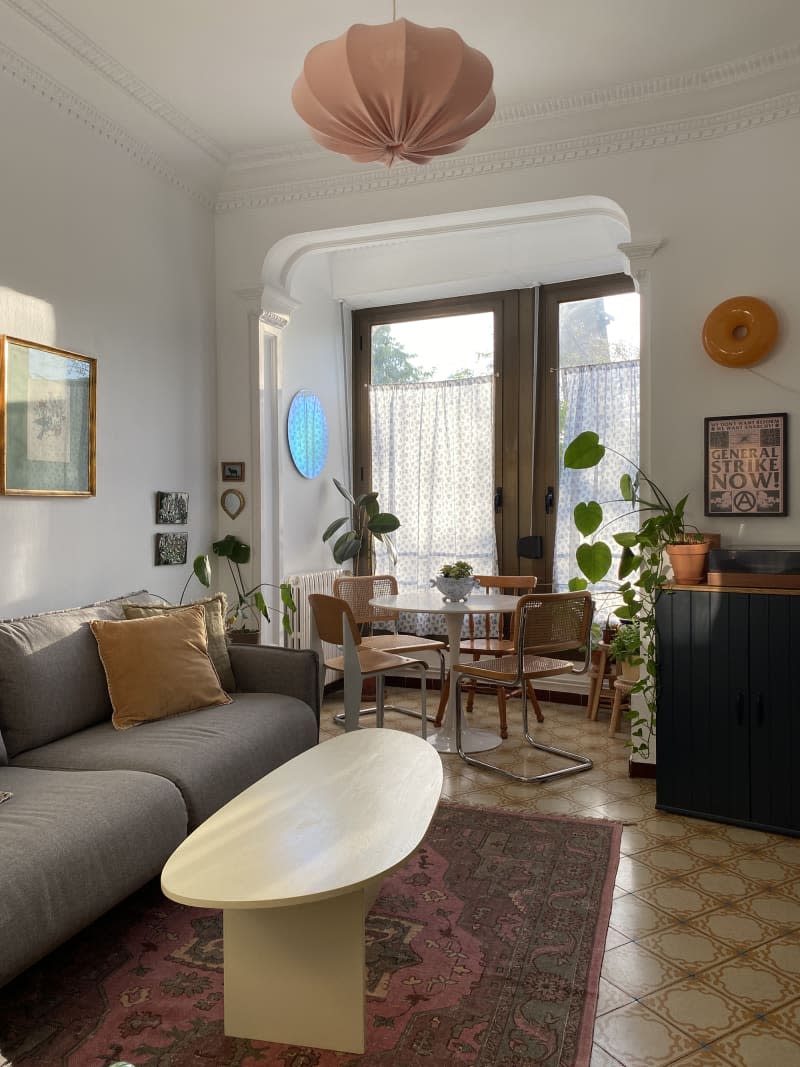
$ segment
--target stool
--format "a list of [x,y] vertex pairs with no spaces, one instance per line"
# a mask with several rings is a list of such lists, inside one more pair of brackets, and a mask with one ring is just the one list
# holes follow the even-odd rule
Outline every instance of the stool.
[[614,694],[609,729],[609,736],[614,736],[618,729],[622,711],[630,708],[630,693],[632,689],[637,683],[637,681],[627,680],[620,677],[613,682]]
[[598,713],[601,702],[606,706],[611,706],[613,700],[612,687],[615,680],[619,675],[619,665],[610,657],[610,644],[599,642],[595,650],[598,654],[596,661],[591,664],[589,671],[589,691],[586,717],[593,721],[597,721]]

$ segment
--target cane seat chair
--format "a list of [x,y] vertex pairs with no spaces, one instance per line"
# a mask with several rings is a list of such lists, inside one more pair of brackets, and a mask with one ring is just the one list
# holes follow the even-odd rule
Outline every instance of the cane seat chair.
[[321,701],[326,668],[344,675],[344,710],[342,719],[348,732],[359,728],[361,693],[364,678],[372,677],[376,678],[376,726],[384,726],[384,695],[386,674],[411,668],[420,671],[421,689],[421,737],[427,737],[427,726],[425,673],[428,666],[424,660],[407,657],[367,646],[362,638],[352,610],[345,599],[321,594],[310,594],[308,600],[314,624],[312,642],[319,655],[322,641],[342,648],[342,655],[323,659],[321,655],[319,683]]
[[[495,611],[468,615],[469,636],[460,642],[460,658],[471,656],[474,661],[482,658],[509,655],[515,651],[514,612],[499,613]],[[534,591],[537,584],[536,576],[518,575],[478,575],[476,580],[484,594],[495,593],[522,596]],[[466,712],[472,712],[475,692],[494,692],[497,698],[501,738],[508,738],[506,699],[516,694],[507,692],[505,688],[476,680],[464,683],[464,689],[467,693]],[[532,701],[537,719],[542,722],[543,716],[530,681],[528,681],[528,695]],[[436,728],[440,727],[446,705],[449,682],[446,686],[444,702],[440,708],[435,722]],[[477,620],[482,620],[483,636],[476,636],[476,630],[481,629]],[[476,593],[472,602],[477,603],[480,594]]]
[[[371,599],[382,596],[397,595],[399,589],[394,575],[371,575],[361,576],[345,575],[335,578],[333,585],[333,595],[341,598],[349,604],[356,625],[369,631],[361,636],[363,648],[405,656],[412,656],[424,653],[435,653],[439,658],[440,693],[444,693],[446,682],[445,657],[446,643],[440,640],[397,632],[399,611],[370,604]],[[420,713],[394,704],[386,705],[384,709],[418,718]],[[376,714],[376,707],[361,709],[360,716]],[[387,632],[377,633],[372,632],[376,627]],[[342,715],[335,717],[335,721],[343,723]]]
[[[471,663],[461,662],[453,666],[456,689],[456,740],[458,753],[465,762],[502,774],[516,781],[530,783],[543,781],[585,771],[592,767],[592,761],[587,757],[541,744],[530,734],[528,716],[528,680],[568,673],[584,673],[588,668],[591,650],[590,640],[593,605],[590,593],[537,594],[533,593],[520,598],[515,612],[514,627],[517,648],[512,653]],[[571,760],[570,766],[529,776],[522,775],[488,763],[464,751],[462,741],[462,692],[464,683],[471,679],[492,683],[508,690],[521,689],[523,734],[526,742],[538,750]],[[553,653],[579,651],[584,651],[583,665],[577,668],[575,660],[554,658]],[[533,704],[537,703],[534,691]]]

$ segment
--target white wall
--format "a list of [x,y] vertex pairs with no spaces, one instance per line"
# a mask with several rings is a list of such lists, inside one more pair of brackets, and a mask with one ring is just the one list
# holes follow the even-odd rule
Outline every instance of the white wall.
[[214,468],[216,464],[213,225],[210,212],[53,107],[6,78],[0,94],[0,138],[4,149],[0,174],[0,332],[97,357],[97,497],[66,499],[0,496],[0,617],[74,605],[144,587],[171,598],[179,594],[190,567],[154,567],[154,491],[183,489],[190,494],[189,559],[209,547],[216,517]]
[[[670,495],[690,492],[689,517],[707,530],[720,529],[724,545],[736,541],[752,545],[800,543],[800,468],[790,463],[789,517],[744,520],[702,519],[703,419],[706,415],[789,411],[791,441],[799,431],[800,365],[797,360],[796,251],[799,213],[792,179],[800,166],[800,132],[796,118],[725,136],[531,168],[324,199],[287,198],[283,203],[228,212],[217,216],[217,281],[221,334],[221,369],[244,358],[235,341],[238,318],[234,289],[257,285],[266,251],[289,234],[395,219],[573,196],[602,195],[617,203],[630,219],[632,243],[660,238],[664,246],[647,264],[653,366],[645,377],[643,445],[651,457],[650,473]],[[742,293],[767,299],[779,316],[782,334],[770,359],[749,371],[722,368],[705,356],[700,337],[705,315],[722,300]],[[318,484],[312,481],[293,488],[283,550],[295,559],[308,548],[307,566],[314,566],[307,530],[320,528]],[[333,323],[327,345],[309,347],[302,385],[317,389],[327,409],[336,406],[338,393],[329,375],[335,335]],[[218,425],[223,442],[234,430],[237,398],[221,397]],[[297,310],[286,332],[285,351],[299,315]]]

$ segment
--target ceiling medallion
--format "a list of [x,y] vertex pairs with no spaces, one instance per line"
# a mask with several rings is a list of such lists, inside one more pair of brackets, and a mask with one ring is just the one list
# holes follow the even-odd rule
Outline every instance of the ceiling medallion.
[[310,128],[312,137],[322,146],[360,163],[380,162],[389,167],[397,160],[423,164],[438,156],[456,152],[493,117],[496,105],[492,88],[493,68],[486,55],[471,47],[453,29],[423,27],[403,18],[381,25],[354,24],[338,38],[315,45],[307,54],[303,70],[292,88],[293,107]]

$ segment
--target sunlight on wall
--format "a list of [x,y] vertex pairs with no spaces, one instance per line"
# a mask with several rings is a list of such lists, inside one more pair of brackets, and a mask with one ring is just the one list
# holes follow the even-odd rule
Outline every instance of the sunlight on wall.
[[0,333],[36,342],[40,344],[54,345],[56,332],[54,310],[51,304],[37,297],[19,292],[7,287],[0,286]]

